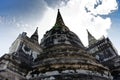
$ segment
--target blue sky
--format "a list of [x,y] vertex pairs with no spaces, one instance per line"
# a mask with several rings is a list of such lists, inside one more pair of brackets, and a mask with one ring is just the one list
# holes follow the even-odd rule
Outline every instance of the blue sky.
[[[3,55],[4,53],[8,53],[9,49],[9,48],[14,40],[15,40],[20,33],[24,32],[24,31],[28,33],[28,36],[30,36],[34,31],[36,27],[39,27],[39,36],[40,34],[39,40],[39,42],[45,32],[51,28],[54,25],[57,12],[57,9],[60,8],[63,18],[67,26],[78,35],[86,47],[87,45],[87,34],[86,29],[87,29],[98,39],[103,35],[110,38],[110,39],[113,43],[113,44],[117,49],[120,53],[120,36],[119,38],[120,30],[120,0],[107,0],[104,2],[105,0],[91,0],[93,1],[87,0],[0,0],[0,45],[0,55]],[[107,6],[110,5],[112,6]]]
[[[111,20],[112,20],[112,25],[111,25],[111,29],[108,30],[108,36],[111,40],[113,42],[113,45],[118,49],[120,50],[120,38],[119,35],[120,35],[120,0],[117,0],[118,3],[118,9],[113,13],[109,15],[111,17]],[[120,52],[120,51],[119,52]],[[120,53],[119,53],[120,54]]]

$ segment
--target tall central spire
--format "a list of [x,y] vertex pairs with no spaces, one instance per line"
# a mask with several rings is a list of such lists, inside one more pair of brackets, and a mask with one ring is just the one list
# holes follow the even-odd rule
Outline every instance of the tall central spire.
[[61,15],[59,9],[58,10],[56,21],[55,26],[58,25],[60,26],[65,25]]
[[69,31],[69,28],[65,25],[63,20],[59,9],[58,10],[57,16],[55,24],[53,28],[55,29],[58,28],[62,30],[63,31]]

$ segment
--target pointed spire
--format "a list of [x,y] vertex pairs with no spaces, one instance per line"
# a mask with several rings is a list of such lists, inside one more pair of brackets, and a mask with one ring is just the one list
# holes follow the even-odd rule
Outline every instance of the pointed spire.
[[98,41],[96,40],[95,37],[94,38],[88,30],[87,28],[88,38],[89,46],[90,46],[95,43]]
[[31,39],[38,42],[38,28],[37,26],[36,30],[31,37]]
[[63,20],[59,9],[58,10],[57,16],[55,24],[53,28],[55,29],[59,27],[60,29],[61,27],[61,30],[65,31],[69,31],[69,28],[65,25]]
[[55,25],[62,25],[60,26],[65,25],[63,20],[59,9],[58,10],[56,21]]

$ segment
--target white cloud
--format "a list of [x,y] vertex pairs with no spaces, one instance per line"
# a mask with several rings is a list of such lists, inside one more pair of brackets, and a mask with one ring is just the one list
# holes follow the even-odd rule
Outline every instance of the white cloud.
[[0,25],[2,22],[2,16],[0,16]]
[[0,24],[8,25],[16,23],[16,21],[15,17],[5,16],[0,16]]
[[[65,23],[70,29],[71,30],[77,34],[80,38],[84,44],[85,45],[87,45],[87,38],[86,27],[96,38],[100,38],[103,35],[107,36],[107,30],[110,29],[111,23],[111,19],[109,17],[105,18],[103,18],[100,16],[99,15],[107,14],[111,13],[111,11],[118,9],[116,8],[117,6],[117,2],[114,0],[109,1],[107,0],[70,0],[67,4],[67,5],[60,8],[61,9],[61,13],[63,17]],[[49,8],[44,16],[44,17],[40,24],[39,23],[40,27],[43,27],[40,31],[46,32],[44,31],[51,29],[49,28],[53,26],[55,21],[56,15],[57,10],[55,9],[51,9]],[[103,3],[99,5],[95,8],[94,9],[94,5],[99,1],[100,1]],[[87,9],[91,11],[90,13],[86,12],[85,8],[89,8]],[[108,4],[112,5],[113,6],[108,6]],[[97,14],[100,14],[96,16],[93,16]]]
[[0,24],[2,24],[4,19],[4,17],[2,16],[0,16]]
[[120,50],[118,50],[118,54],[120,54]]
[[[66,23],[69,27],[70,25],[71,30],[72,30],[78,34],[78,35],[85,45],[87,45],[87,37],[86,39],[87,35],[85,29],[87,28],[93,35],[94,36],[97,38],[99,38],[103,35],[107,36],[107,30],[110,29],[111,23],[111,19],[109,17],[105,18],[101,18],[103,17],[99,16],[100,15],[107,14],[109,14],[111,11],[116,10],[116,6],[117,2],[114,1],[116,0],[111,0],[110,2],[107,0],[105,1],[107,2],[104,2],[105,0],[102,1],[102,4],[97,6],[96,9],[94,9],[94,6],[98,0],[71,0],[66,7],[63,7],[61,11],[65,12],[63,14],[63,15],[65,19],[64,20],[68,23]],[[87,13],[89,12],[86,12],[85,8],[91,9],[89,10],[92,12]],[[108,6],[108,4],[114,5],[112,6]],[[97,13],[97,11],[95,14],[95,10],[96,10],[99,12]],[[99,13],[99,14],[98,16],[93,16],[95,15],[98,14]],[[105,12],[100,12],[102,10]],[[105,5],[106,3],[107,7]]]
[[83,1],[84,0],[81,1],[83,5],[82,6],[86,7],[90,12],[92,14],[97,15],[101,14],[99,15],[107,15],[112,12],[112,11],[117,9],[118,8],[116,0],[85,0]]

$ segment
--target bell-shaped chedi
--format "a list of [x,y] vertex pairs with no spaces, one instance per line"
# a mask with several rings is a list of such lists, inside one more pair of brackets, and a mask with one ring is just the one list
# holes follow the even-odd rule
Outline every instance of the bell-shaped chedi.
[[46,32],[46,33],[41,41],[41,44],[40,44],[43,49],[43,54],[42,52],[37,60],[39,60],[38,61],[34,67],[32,68],[36,68],[29,74],[33,75],[36,74],[36,76],[32,77],[32,80],[37,80],[44,79],[51,80],[49,79],[56,80],[111,80],[112,78],[110,73],[108,69],[100,64],[100,63],[96,61],[96,59],[92,57],[92,56],[87,53],[82,43],[75,33],[74,33],[68,29],[64,23],[64,22],[58,9],[58,13],[57,17],[56,22],[52,29]]

